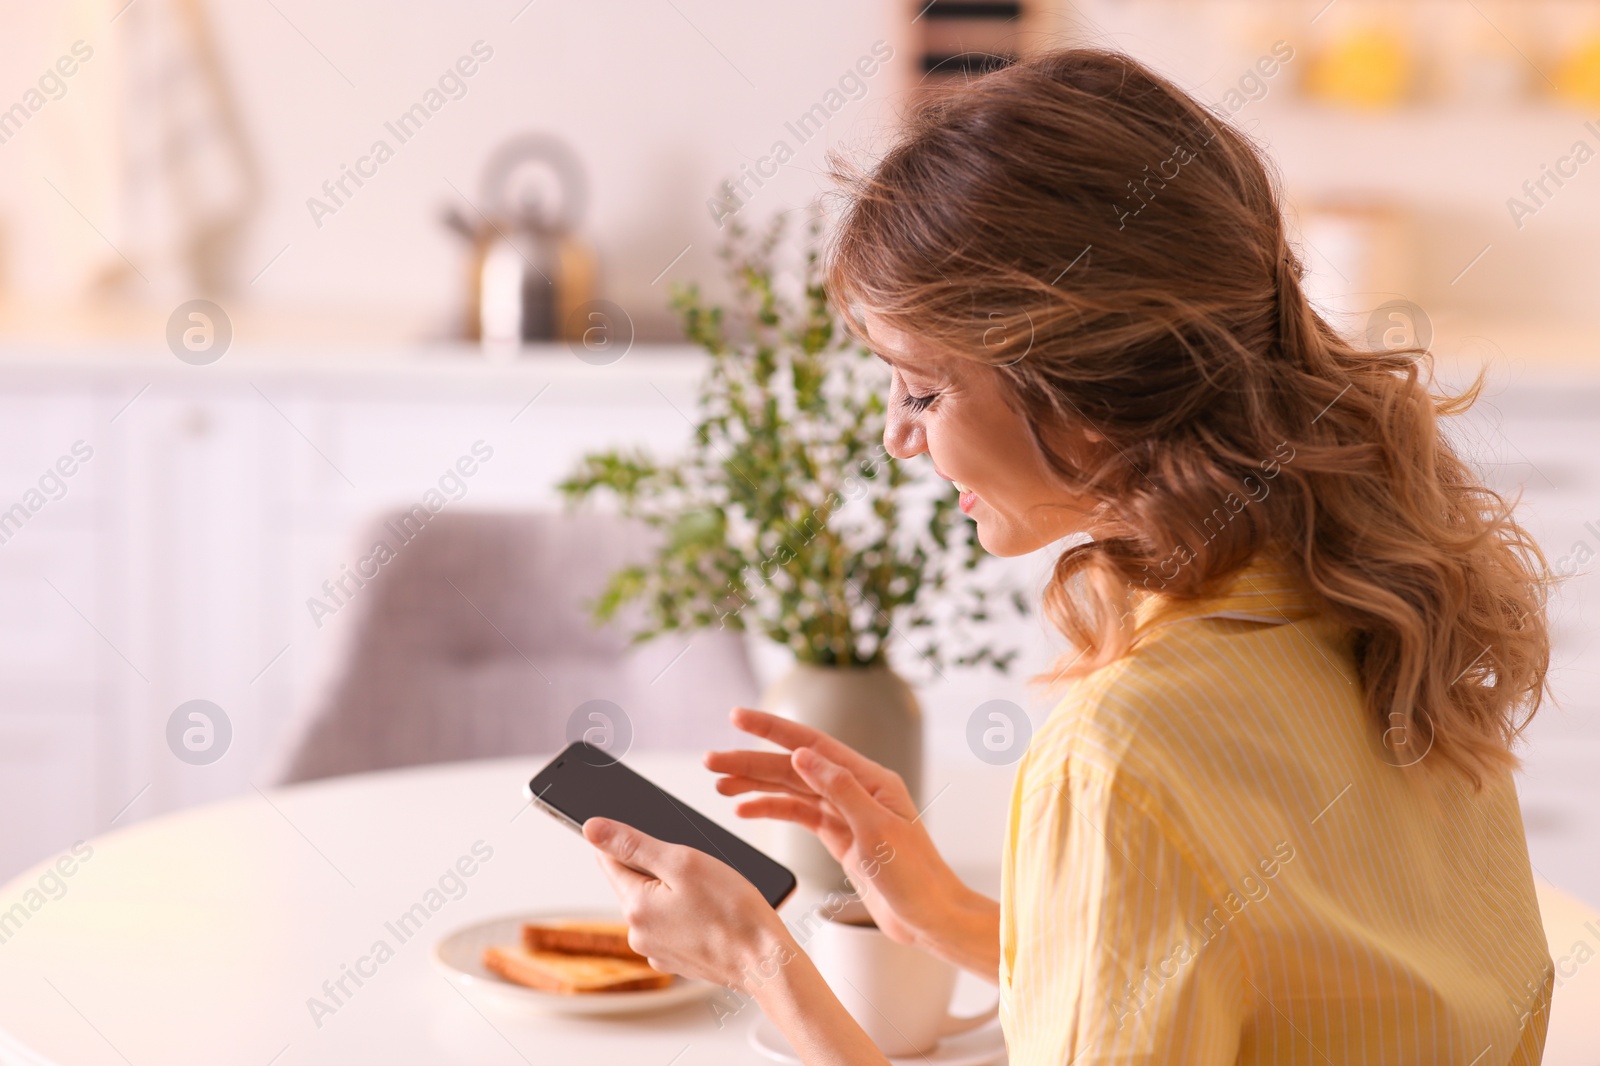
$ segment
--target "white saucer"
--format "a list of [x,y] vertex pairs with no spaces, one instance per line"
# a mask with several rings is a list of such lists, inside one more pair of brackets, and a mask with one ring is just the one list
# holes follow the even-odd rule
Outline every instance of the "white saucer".
[[675,976],[666,988],[576,995],[564,995],[537,990],[509,982],[488,970],[481,960],[485,948],[498,944],[518,944],[521,939],[521,925],[526,922],[569,920],[622,921],[616,913],[578,913],[567,911],[516,914],[478,922],[449,933],[434,944],[430,955],[435,965],[461,990],[510,1010],[583,1015],[618,1015],[657,1010],[703,999],[718,988],[710,983]]
[[[942,1039],[935,1050],[923,1055],[888,1058],[890,1063],[908,1066],[987,1066],[1004,1060],[1006,1052],[1003,1034],[997,1018],[989,1023],[967,1032]],[[750,1026],[748,1038],[753,1048],[770,1059],[787,1064],[800,1064],[801,1060],[777,1028],[762,1015]]]

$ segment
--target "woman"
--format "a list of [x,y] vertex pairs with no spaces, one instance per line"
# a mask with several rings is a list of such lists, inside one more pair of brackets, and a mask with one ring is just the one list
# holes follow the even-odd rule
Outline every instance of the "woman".
[[[814,830],[849,871],[893,851],[859,887],[882,930],[998,983],[1011,1063],[1537,1063],[1553,984],[1512,779],[1511,743],[1543,697],[1548,655],[1542,556],[1499,496],[1478,484],[1435,421],[1471,402],[1434,400],[1418,372],[1426,353],[1356,350],[1307,305],[1270,171],[1245,137],[1125,55],[1074,49],[1019,62],[923,109],[873,173],[855,175],[830,259],[830,292],[893,375],[885,446],[900,460],[928,454],[995,555],[1030,553],[1074,533],[1043,594],[1045,614],[1078,650],[1047,678],[1071,686],[1018,765],[997,902],[967,889],[938,857],[899,778],[829,738],[753,710],[735,710],[735,725],[792,751],[709,753],[724,794],[758,793],[738,813],[791,820]],[[748,989],[808,1063],[884,1061],[835,999],[773,911],[726,865],[595,819],[584,827],[625,906],[633,944],[661,968]]]

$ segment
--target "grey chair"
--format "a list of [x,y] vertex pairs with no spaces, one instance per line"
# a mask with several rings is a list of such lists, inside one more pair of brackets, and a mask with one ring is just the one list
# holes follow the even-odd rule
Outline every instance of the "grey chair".
[[557,750],[579,733],[610,740],[611,750],[690,749],[736,745],[739,736],[726,721],[730,706],[756,700],[757,685],[741,635],[731,630],[671,634],[631,649],[620,625],[595,626],[585,605],[619,566],[646,558],[656,533],[639,523],[597,513],[443,513],[419,519],[417,514],[383,516],[360,543],[388,542],[396,554],[349,600],[345,651],[326,689],[280,751],[275,779],[285,783],[408,765]]

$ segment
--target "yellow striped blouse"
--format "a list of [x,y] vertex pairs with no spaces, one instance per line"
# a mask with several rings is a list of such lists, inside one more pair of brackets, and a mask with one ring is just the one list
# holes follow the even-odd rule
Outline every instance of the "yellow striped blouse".
[[1140,634],[1132,654],[1077,682],[1030,744],[1013,786],[1002,878],[1001,1018],[1012,1066],[1118,1063],[1497,1066],[1539,1062],[1554,982],[1511,776],[1491,778],[1479,794],[1455,774],[1408,770],[1363,709],[1350,647],[1341,627],[1317,615],[1282,564],[1263,554],[1218,597],[1193,605],[1147,595],[1135,610]]

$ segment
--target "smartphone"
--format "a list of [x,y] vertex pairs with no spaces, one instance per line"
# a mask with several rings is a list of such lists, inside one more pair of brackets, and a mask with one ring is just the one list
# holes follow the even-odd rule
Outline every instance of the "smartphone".
[[531,802],[578,832],[587,818],[599,816],[622,822],[661,840],[692,847],[727,863],[752,883],[775,909],[796,889],[796,876],[781,864],[641,776],[598,747],[579,740],[568,746],[533,777],[526,790]]

